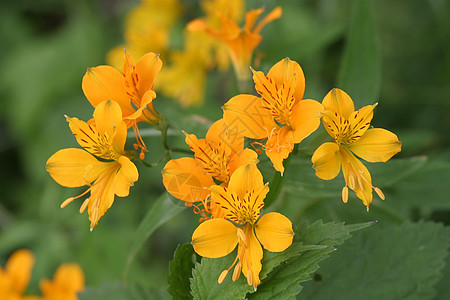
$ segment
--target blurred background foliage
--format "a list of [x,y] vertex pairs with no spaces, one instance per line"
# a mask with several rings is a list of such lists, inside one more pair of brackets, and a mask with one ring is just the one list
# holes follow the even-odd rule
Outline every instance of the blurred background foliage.
[[[136,230],[147,212],[163,192],[160,171],[164,164],[149,169],[139,164],[140,178],[126,199],[118,198],[93,232],[89,232],[88,214],[79,215],[77,202],[61,210],[59,206],[65,198],[78,194],[76,190],[59,187],[45,171],[45,161],[60,148],[78,147],[65,121],[64,114],[87,120],[93,111],[81,90],[81,79],[87,68],[105,63],[105,54],[113,47],[123,42],[124,17],[139,2],[114,0],[93,1],[19,0],[0,2],[0,189],[0,266],[4,264],[10,253],[19,248],[31,248],[37,258],[28,292],[38,293],[38,279],[51,276],[59,263],[71,261],[79,263],[85,272],[87,286],[95,286],[124,280],[150,287],[164,295],[168,265],[178,244],[188,242],[197,222],[190,209],[185,209],[156,230],[140,251],[124,277],[124,270]],[[287,1],[247,1],[247,8],[266,7],[267,11],[278,5],[283,7],[283,17],[267,26],[262,32],[264,39],[258,49],[263,55],[259,69],[265,71],[286,56],[300,63],[306,76],[306,97],[320,101],[331,88],[338,87],[347,91],[353,99],[357,108],[379,101],[372,124],[395,132],[403,144],[401,153],[386,164],[367,164],[374,181],[386,194],[386,202],[375,199],[368,214],[358,198],[352,196],[345,206],[339,198],[343,180],[323,181],[315,177],[309,157],[297,157],[291,161],[280,196],[271,208],[285,214],[295,223],[319,220],[351,223],[378,220],[378,228],[413,221],[432,221],[450,225],[450,84],[450,4],[444,0],[355,1],[321,0]],[[210,124],[221,116],[221,104],[238,93],[232,70],[225,73],[214,71],[208,75],[205,102],[201,107],[183,108],[175,101],[159,94],[154,103],[157,110],[167,115],[172,127],[169,143],[186,148],[180,129],[203,137]],[[184,0],[181,18],[171,32],[170,44],[178,48],[182,43],[182,29],[187,22],[203,15],[197,2]],[[151,150],[146,160],[155,162],[164,152],[158,134],[148,126],[145,139]],[[302,152],[311,154],[317,145],[318,133],[299,145]],[[267,181],[272,177],[271,165],[263,159],[260,165]],[[449,295],[444,283],[437,286],[437,295]],[[441,283],[450,281],[450,271],[447,263]]]

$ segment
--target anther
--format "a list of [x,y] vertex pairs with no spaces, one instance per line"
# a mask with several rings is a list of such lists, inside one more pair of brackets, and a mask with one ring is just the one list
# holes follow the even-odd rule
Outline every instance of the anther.
[[218,283],[221,284],[223,282],[227,275],[229,271],[230,270],[225,270],[223,271],[222,271],[218,279]]

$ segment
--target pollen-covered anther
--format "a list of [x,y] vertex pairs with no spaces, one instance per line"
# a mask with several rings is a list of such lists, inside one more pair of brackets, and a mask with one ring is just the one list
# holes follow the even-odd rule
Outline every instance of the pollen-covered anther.
[[238,280],[240,276],[242,268],[242,265],[240,261],[236,264],[236,265],[233,272],[232,279],[234,281]]
[[247,246],[247,240],[245,234],[241,228],[237,228],[237,234],[239,241],[243,241],[243,242],[246,248]]
[[385,196],[383,192],[377,187],[373,187],[374,190],[380,198],[380,199],[385,200]]
[[230,270],[223,270],[220,275],[218,279],[218,283],[221,284],[223,282],[227,275],[229,271]]
[[346,186],[344,186],[342,190],[342,199],[344,203],[347,203],[348,201],[348,187]]

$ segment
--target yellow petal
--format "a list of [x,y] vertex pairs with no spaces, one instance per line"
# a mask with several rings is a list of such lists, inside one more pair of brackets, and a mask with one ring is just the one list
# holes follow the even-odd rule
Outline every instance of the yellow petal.
[[228,186],[229,191],[237,194],[240,199],[243,199],[247,192],[252,191],[260,191],[264,186],[263,177],[261,173],[257,167],[256,163],[245,165],[240,167],[235,170],[230,179]]
[[223,117],[228,127],[236,128],[245,136],[254,139],[262,139],[268,137],[273,128],[278,128],[278,126],[270,115],[267,110],[263,108],[260,98],[252,95],[240,94],[230,99],[223,107],[224,112]]
[[347,144],[352,143],[360,138],[366,131],[369,127],[371,121],[373,117],[373,111],[377,104],[372,105],[368,105],[363,107],[357,111],[353,112],[348,119],[349,123],[349,129],[347,133],[345,133],[347,141],[346,142]]
[[230,169],[229,171],[230,175],[234,173],[235,170],[241,166],[247,165],[250,164],[257,163],[258,159],[258,154],[254,151],[252,149],[246,148],[241,151],[240,152],[235,154],[230,157],[229,165]]
[[54,299],[63,298],[69,300],[77,300],[76,293],[83,290],[85,285],[84,278],[84,274],[81,268],[78,264],[72,263],[67,263],[59,266],[54,275],[53,280],[41,280],[40,284],[40,288],[45,299]]
[[303,100],[296,103],[293,108],[290,121],[293,134],[294,143],[299,143],[317,129],[320,125],[320,119],[323,112],[323,106],[318,102],[314,100]]
[[362,137],[355,142],[349,146],[349,149],[358,156],[369,162],[386,162],[393,156],[397,153],[401,151],[401,143],[398,138],[395,134],[387,130],[379,128],[373,128],[367,130]]
[[228,127],[223,119],[219,119],[210,126],[212,127],[209,128],[205,138],[206,140],[215,144],[216,145],[222,144],[225,147],[230,149],[230,151],[226,151],[231,154],[236,154],[240,152],[244,149],[244,136],[240,133],[236,127]]
[[322,179],[326,180],[330,180],[334,178],[339,174],[341,162],[340,164],[339,146],[336,143],[328,142],[321,145],[314,153],[311,159],[314,166],[316,172],[316,176]]
[[186,157],[185,158],[173,159],[167,163],[162,171],[163,183],[169,193],[176,198],[186,202],[197,202],[205,199],[211,193],[207,188],[215,184],[211,176],[207,175],[195,159]]
[[245,248],[240,251],[244,252],[242,263],[242,272],[247,279],[247,283],[255,288],[259,285],[260,281],[259,274],[262,267],[261,260],[263,256],[263,251],[260,243],[255,235],[253,227],[248,224],[243,226],[243,230],[245,234],[246,240],[246,245],[244,246],[242,242],[239,245],[240,248]]
[[12,282],[12,289],[20,295],[25,291],[28,284],[30,280],[31,276],[32,269],[35,262],[35,257],[30,251],[25,249],[21,249],[14,252],[9,258],[5,266],[5,270]]
[[118,160],[121,166],[120,167],[114,176],[114,180],[113,184],[114,188],[114,192],[117,196],[121,197],[125,197],[129,195],[129,190],[132,185],[137,181],[139,176],[138,171],[134,163],[132,163],[126,156],[121,156]]
[[277,85],[280,86],[287,81],[295,74],[295,79],[296,83],[294,84],[295,88],[294,95],[294,100],[298,101],[302,99],[304,94],[305,86],[305,79],[303,71],[299,64],[295,61],[288,59],[290,58],[286,58],[281,60],[274,65],[272,67],[268,72],[267,77],[272,78]]
[[107,167],[104,162],[99,161],[93,156],[87,152],[80,149],[70,148],[60,150],[51,156],[46,163],[46,169],[54,180],[59,184],[66,187],[79,187],[85,185],[87,185],[96,179]]
[[191,242],[196,253],[203,257],[216,258],[225,256],[232,252],[238,243],[237,228],[230,222],[224,219],[217,218],[208,220],[202,223],[197,227],[192,236],[192,242]]
[[158,54],[151,52],[146,54],[140,59],[136,65],[135,74],[138,78],[137,85],[138,92],[141,99],[147,91],[153,89],[154,80],[162,67],[162,62]]
[[354,112],[354,104],[352,100],[349,95],[342,90],[338,89],[339,88],[334,88],[326,95],[322,102],[322,104],[326,110],[330,110],[337,113],[343,117],[347,119],[351,116],[349,115]]
[[116,152],[121,153],[124,151],[124,147],[126,142],[127,132],[127,127],[125,123],[122,119],[122,111],[120,105],[116,102],[108,100],[103,102],[99,103],[95,110],[93,114],[95,121],[95,125],[97,130],[99,134],[103,135],[108,134],[108,136],[112,138],[112,144]]
[[258,239],[266,250],[273,252],[279,252],[283,251],[289,247],[292,243],[294,234],[291,221],[283,215],[275,212],[271,212],[262,216],[256,224],[255,227],[255,232]]

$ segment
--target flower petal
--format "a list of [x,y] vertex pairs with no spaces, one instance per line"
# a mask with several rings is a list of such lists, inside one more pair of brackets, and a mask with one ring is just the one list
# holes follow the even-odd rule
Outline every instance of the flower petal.
[[222,145],[227,148],[231,151],[227,151],[228,155],[240,153],[244,148],[244,140],[245,140],[244,136],[240,133],[236,127],[228,127],[223,119],[219,119],[211,125],[206,135],[205,139],[210,142],[214,143],[216,145],[222,144]]
[[[31,251],[25,249],[21,249],[14,252],[9,258],[5,266],[5,270],[11,280],[13,285],[11,288],[20,295],[24,293],[27,286],[30,280],[33,266],[35,262],[35,258]],[[0,270],[1,273],[1,267]]]
[[252,149],[246,148],[241,151],[230,157],[229,165],[230,169],[229,171],[230,175],[232,175],[236,169],[242,166],[250,164],[257,163],[258,159],[258,154],[254,151]]
[[393,156],[397,153],[401,151],[401,143],[398,138],[395,134],[387,130],[379,128],[373,128],[367,130],[362,137],[355,142],[349,146],[349,149],[358,156],[369,162],[386,162]]
[[107,167],[103,162],[99,161],[93,156],[84,150],[73,148],[59,150],[47,160],[46,169],[54,180],[59,184],[66,187],[79,187],[85,185],[87,185],[95,180]]
[[203,257],[216,258],[225,256],[232,252],[238,243],[237,228],[230,222],[224,219],[217,218],[208,220],[202,223],[197,227],[192,236],[192,244],[196,253]]
[[255,232],[258,239],[266,250],[273,252],[279,252],[283,251],[289,247],[292,243],[294,234],[291,221],[283,215],[275,212],[271,212],[262,216],[258,221],[255,226]]
[[247,283],[255,288],[259,285],[260,281],[259,274],[262,267],[261,260],[263,256],[263,251],[260,243],[255,235],[253,228],[250,224],[247,224],[242,227],[246,238],[246,243],[245,247],[241,241],[239,247],[245,248],[243,250],[239,250],[244,252],[242,263],[242,271],[244,275],[247,279]]
[[283,162],[289,155],[292,151],[294,147],[293,133],[289,126],[284,126],[279,130],[274,130],[264,146],[265,152],[273,164],[275,169],[282,174],[284,173],[284,169]]
[[243,199],[247,192],[252,191],[260,191],[264,186],[263,177],[255,163],[238,167],[232,175],[229,182],[228,187],[230,192],[236,193],[239,199]]
[[130,159],[124,156],[122,156],[118,159],[118,163],[121,165],[117,172],[114,176],[114,180],[113,185],[115,194],[120,197],[125,197],[129,195],[129,191],[130,187],[134,185],[134,182],[138,181],[139,174],[135,164],[130,161]]
[[177,199],[187,202],[195,202],[203,200],[211,193],[207,188],[215,184],[211,176],[207,175],[195,159],[186,157],[178,159],[172,159],[167,163],[162,171],[163,183],[168,192]]
[[138,78],[137,87],[141,99],[147,91],[153,89],[154,80],[162,67],[162,62],[158,54],[151,52],[146,54],[139,60],[137,64],[134,72],[136,77]]
[[294,142],[295,144],[299,143],[317,129],[320,125],[320,119],[324,109],[322,105],[318,102],[314,100],[303,100],[296,103],[293,107],[290,120],[291,126],[293,133]]
[[336,143],[328,142],[321,145],[314,153],[311,159],[314,168],[316,172],[316,176],[322,179],[326,180],[330,180],[336,177],[339,173],[341,164],[340,159],[339,151],[339,147]]
[[343,117],[347,119],[349,118],[351,113],[355,110],[353,101],[347,93],[340,89],[334,88],[323,98],[322,104],[326,110],[330,110],[337,113]]
[[77,298],[76,293],[83,290],[85,285],[83,272],[81,268],[78,264],[72,263],[67,263],[59,266],[55,273],[52,281],[47,279],[40,282],[40,288],[45,299],[59,299],[76,300]]
[[95,121],[95,125],[97,130],[99,134],[104,135],[108,134],[108,136],[112,139],[111,142],[114,149],[117,153],[123,153],[126,141],[127,135],[127,127],[125,123],[122,119],[122,111],[120,105],[114,101],[108,100],[98,104],[93,114]]
[[254,139],[262,139],[268,137],[273,128],[278,128],[278,125],[274,121],[267,110],[263,108],[260,98],[252,95],[240,94],[230,99],[223,107],[224,112],[223,117],[228,127],[237,128],[238,132],[247,137]]
[[281,86],[285,82],[292,78],[295,73],[295,84],[292,84],[295,86],[294,99],[297,101],[302,100],[305,88],[305,79],[303,71],[299,64],[295,61],[288,59],[290,58],[286,58],[281,60],[274,65],[272,67],[268,72],[267,77],[272,78],[275,82],[277,86]]

